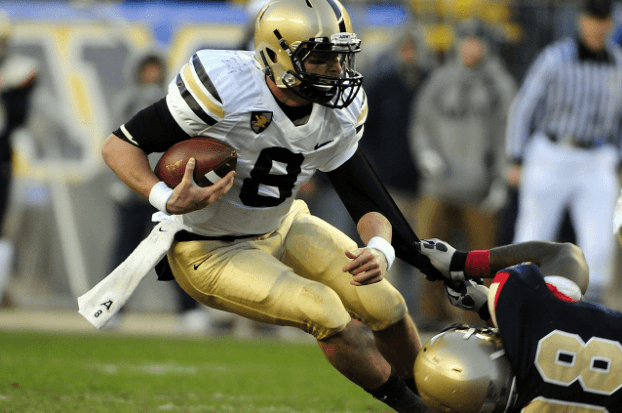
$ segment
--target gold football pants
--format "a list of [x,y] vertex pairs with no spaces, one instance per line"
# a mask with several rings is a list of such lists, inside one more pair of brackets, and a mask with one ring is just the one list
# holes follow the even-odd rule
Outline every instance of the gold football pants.
[[207,306],[241,315],[260,322],[300,328],[319,340],[331,336],[344,329],[352,318],[360,319],[374,330],[382,330],[403,318],[407,311],[405,302],[400,293],[386,280],[370,285],[357,287],[350,284],[351,274],[342,272],[343,266],[349,261],[344,251],[357,249],[357,244],[343,233],[321,219],[310,215],[306,203],[297,199],[278,229],[262,236],[232,241],[209,240],[177,242],[168,254],[169,263],[178,283],[190,296]]

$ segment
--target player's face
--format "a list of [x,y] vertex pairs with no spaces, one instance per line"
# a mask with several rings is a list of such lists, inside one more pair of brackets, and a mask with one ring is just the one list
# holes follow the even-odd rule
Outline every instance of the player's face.
[[337,77],[342,73],[343,69],[342,64],[344,57],[342,53],[312,52],[304,61],[304,67],[306,71],[315,74]]
[[477,65],[481,61],[485,54],[485,47],[480,41],[475,38],[469,38],[463,42],[461,48],[461,52],[464,66],[469,68]]
[[149,63],[142,68],[141,74],[141,78],[144,83],[159,83],[161,79],[163,74],[162,67],[155,63]]
[[586,46],[593,51],[599,51],[603,49],[605,44],[605,41],[613,23],[611,18],[599,18],[587,15],[583,15],[580,21],[581,31],[583,36],[583,40]]

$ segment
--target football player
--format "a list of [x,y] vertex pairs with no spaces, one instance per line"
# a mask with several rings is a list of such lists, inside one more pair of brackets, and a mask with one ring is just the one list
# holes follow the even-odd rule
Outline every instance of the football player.
[[[462,252],[439,240],[423,240],[418,246],[446,278],[448,299],[457,307],[478,312],[482,318],[489,321],[496,331],[464,327],[452,328],[434,338],[423,348],[415,365],[416,382],[423,398],[431,407],[468,413],[484,411],[531,412],[622,412],[622,313],[582,300],[589,281],[588,268],[582,251],[574,244],[534,241],[498,247],[485,251]],[[493,278],[489,289],[471,280],[481,278]],[[456,394],[467,390],[472,397],[468,402],[457,399]],[[448,390],[451,383],[461,388],[457,393]],[[478,374],[488,369],[491,375]]]
[[[355,70],[354,60],[361,47],[345,8],[337,0],[277,0],[262,7],[255,22],[255,51],[198,50],[170,84],[167,97],[139,112],[108,137],[103,147],[103,159],[124,183],[147,198],[160,212],[153,217],[156,221],[171,220],[183,223],[184,230],[176,234],[176,241],[158,268],[160,278],[166,279],[170,270],[186,293],[207,306],[271,324],[296,327],[313,335],[329,362],[346,377],[398,412],[427,411],[414,389],[413,366],[421,342],[401,294],[383,277],[397,254],[414,263],[422,257],[414,247],[413,234],[358,149],[368,110],[361,74]],[[201,136],[217,138],[237,149],[237,169],[212,186],[203,188],[192,185],[193,160],[188,162],[183,183],[172,189],[158,179],[148,165],[146,154],[164,151],[178,141]],[[318,169],[326,173],[356,221],[364,248],[324,221],[310,215],[307,206],[294,196]],[[372,328],[370,335],[359,321]]]

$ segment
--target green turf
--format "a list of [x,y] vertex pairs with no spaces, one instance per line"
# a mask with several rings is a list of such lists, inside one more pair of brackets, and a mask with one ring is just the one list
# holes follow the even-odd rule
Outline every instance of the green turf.
[[0,413],[97,412],[113,413],[133,412],[269,413],[386,412],[392,411],[343,377],[329,365],[315,344],[303,343],[284,343],[268,339],[238,341],[233,338],[184,339],[124,336],[105,334],[83,335],[19,332],[0,332]]

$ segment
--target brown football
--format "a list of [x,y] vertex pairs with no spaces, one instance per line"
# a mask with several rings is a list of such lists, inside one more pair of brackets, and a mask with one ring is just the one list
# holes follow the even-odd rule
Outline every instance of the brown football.
[[230,171],[235,170],[237,162],[237,155],[235,149],[219,140],[207,137],[198,137],[181,141],[175,144],[163,153],[156,166],[154,171],[157,177],[166,183],[169,187],[173,188],[179,184],[182,180],[187,162],[191,157],[195,157],[196,163],[194,173],[194,181],[201,187],[210,186]]

